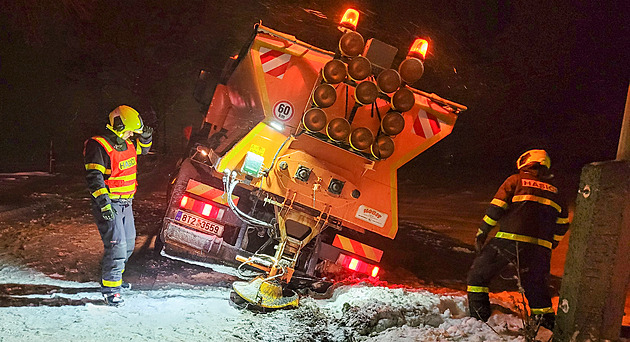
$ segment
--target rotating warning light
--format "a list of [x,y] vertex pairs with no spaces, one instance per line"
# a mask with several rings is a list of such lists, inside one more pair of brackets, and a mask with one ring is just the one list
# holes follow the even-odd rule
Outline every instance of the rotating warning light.
[[409,51],[408,56],[419,58],[420,60],[424,61],[425,59],[428,48],[428,41],[425,40],[420,38],[417,38],[412,45]]
[[316,108],[312,108],[307,110],[302,119],[302,123],[307,130],[311,132],[317,132],[323,129],[326,125],[327,121],[327,117],[325,113],[322,109]]
[[359,12],[354,9],[351,8],[347,9],[342,18],[339,25],[340,29],[344,29],[356,30],[359,18]]

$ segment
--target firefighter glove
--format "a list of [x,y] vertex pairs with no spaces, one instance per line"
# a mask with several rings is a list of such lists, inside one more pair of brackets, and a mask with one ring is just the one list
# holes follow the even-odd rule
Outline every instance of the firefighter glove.
[[111,204],[107,204],[107,205],[101,208],[101,214],[104,219],[108,221],[113,221],[115,217],[116,212],[114,208],[111,207]]
[[488,234],[479,229],[475,239],[475,251],[478,253],[480,253],[483,246],[487,238]]
[[147,139],[152,137],[153,129],[152,127],[145,125],[144,125],[142,130],[141,137]]

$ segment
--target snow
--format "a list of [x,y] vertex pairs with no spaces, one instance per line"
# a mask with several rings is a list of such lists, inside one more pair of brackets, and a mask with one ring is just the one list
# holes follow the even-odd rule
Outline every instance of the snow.
[[[298,309],[258,313],[238,308],[229,300],[231,289],[213,286],[197,286],[185,288],[172,288],[144,291],[129,291],[124,293],[125,305],[117,308],[100,305],[99,291],[81,292],[75,294],[59,293],[47,294],[11,295],[16,298],[64,298],[87,301],[82,305],[0,307],[0,341],[52,341],[61,340],[86,341],[172,341],[195,340],[220,341],[474,341],[523,341],[515,332],[521,324],[517,316],[501,314],[494,315],[488,325],[467,316],[465,296],[461,295],[434,294],[425,290],[393,288],[360,283],[355,285],[345,285],[337,288],[330,299],[303,298]],[[98,283],[81,283],[54,279],[22,266],[14,266],[4,260],[0,265],[0,284],[30,284],[59,286],[65,288],[98,288]]]

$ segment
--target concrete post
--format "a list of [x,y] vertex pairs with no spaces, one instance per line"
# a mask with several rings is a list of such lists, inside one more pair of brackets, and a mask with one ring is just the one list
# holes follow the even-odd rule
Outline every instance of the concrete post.
[[627,286],[630,278],[630,161],[608,161],[589,164],[583,168],[580,181],[580,193],[577,197],[574,219],[571,225],[571,234],[560,294],[557,322],[554,334],[554,341],[618,341],[621,327]]

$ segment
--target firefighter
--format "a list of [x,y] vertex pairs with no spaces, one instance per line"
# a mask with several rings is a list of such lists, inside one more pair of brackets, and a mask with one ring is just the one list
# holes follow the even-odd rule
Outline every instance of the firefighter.
[[152,128],[144,125],[138,112],[129,106],[121,105],[113,110],[109,115],[109,120],[104,134],[90,138],[84,144],[84,159],[88,186],[92,199],[92,211],[105,248],[101,266],[101,291],[107,305],[118,306],[122,304],[121,289],[129,289],[130,285],[121,281],[126,263],[134,249],[136,234],[132,209],[132,200],[137,188],[136,174],[137,155],[148,153],[152,143]]
[[[552,249],[556,247],[568,229],[568,215],[565,207],[561,205],[558,188],[551,184],[550,159],[545,150],[535,149],[523,153],[517,160],[518,173],[507,178],[496,193],[487,210],[476,236],[475,246],[477,255],[469,271],[467,282],[469,308],[471,316],[484,321],[488,320],[491,314],[488,286],[491,280],[509,265],[517,270],[532,315],[543,327],[552,330],[555,322],[555,316],[548,287],[548,282]],[[500,221],[500,228],[496,236],[484,246],[488,234]]]

